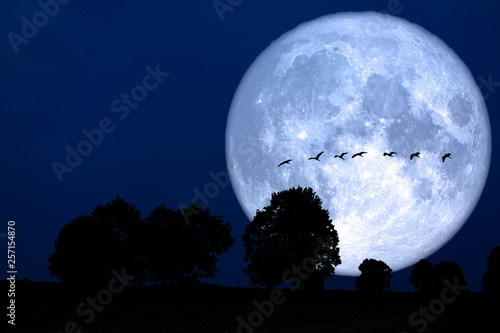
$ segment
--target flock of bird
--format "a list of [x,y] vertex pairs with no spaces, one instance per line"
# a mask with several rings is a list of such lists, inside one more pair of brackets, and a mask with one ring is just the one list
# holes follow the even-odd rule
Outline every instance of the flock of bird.
[[[313,160],[320,161],[319,158],[324,152],[325,151],[321,151],[316,157],[311,157],[307,160]],[[363,158],[363,154],[367,154],[368,153],[363,151],[358,153],[353,154],[351,158],[354,158],[359,156]],[[339,158],[345,161],[344,156],[348,154],[349,153],[345,152],[339,155],[335,155],[334,158]],[[411,160],[415,157],[421,158],[420,157],[420,152],[415,152],[410,155],[410,160]],[[451,153],[446,153],[446,154],[442,156],[442,162],[444,163],[446,158],[450,158],[451,160]],[[386,156],[393,157],[393,155],[398,153],[392,151],[392,152],[388,153],[384,152],[382,156]],[[279,167],[285,164],[289,164],[289,163],[294,160],[290,159],[280,163],[278,166]]]

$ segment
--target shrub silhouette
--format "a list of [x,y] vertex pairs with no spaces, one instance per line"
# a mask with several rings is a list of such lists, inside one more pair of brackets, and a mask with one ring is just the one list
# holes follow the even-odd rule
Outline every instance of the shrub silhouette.
[[272,194],[270,205],[258,210],[255,217],[247,227],[242,238],[246,251],[244,259],[248,264],[244,272],[249,278],[251,284],[273,288],[283,284],[282,275],[293,266],[301,266],[304,259],[314,256],[314,251],[318,244],[317,238],[328,239],[333,243],[331,251],[320,251],[321,263],[316,266],[316,270],[310,274],[307,279],[303,279],[301,285],[307,289],[322,289],[325,278],[330,276],[335,272],[335,267],[341,263],[338,246],[338,234],[333,225],[327,210],[323,209],[321,200],[311,188],[304,188],[298,187]]

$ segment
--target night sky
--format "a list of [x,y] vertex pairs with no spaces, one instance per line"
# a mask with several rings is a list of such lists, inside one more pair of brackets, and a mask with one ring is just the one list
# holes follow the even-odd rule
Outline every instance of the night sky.
[[[147,1],[114,0],[101,3],[60,0],[59,11],[28,38],[13,48],[12,33],[22,36],[23,16],[31,22],[42,8],[34,1],[2,0],[0,4],[0,127],[0,140],[2,149],[0,205],[1,248],[5,248],[7,221],[15,219],[17,228],[17,262],[20,279],[57,281],[49,275],[47,260],[60,229],[77,216],[89,214],[94,207],[119,196],[132,203],[147,217],[152,209],[163,203],[174,210],[181,204],[192,204],[195,192],[213,181],[210,174],[226,171],[225,146],[226,121],[233,96],[243,75],[254,60],[272,41],[301,23],[329,14],[346,11],[392,11],[401,17],[419,25],[441,38],[466,63],[485,97],[491,123],[493,149],[489,177],[481,198],[469,220],[452,240],[427,259],[434,263],[447,260],[454,261],[461,266],[471,290],[482,291],[480,280],[486,268],[486,260],[493,247],[500,244],[500,225],[497,218],[500,178],[496,172],[500,161],[495,153],[499,138],[496,129],[500,124],[500,66],[499,60],[500,2],[491,0],[458,1],[410,0],[392,1],[383,0],[229,1],[237,5],[219,16],[211,0],[193,1]],[[231,223],[236,244],[220,257],[216,278],[208,282],[229,286],[250,286],[242,271],[244,250],[240,239],[248,222],[230,185],[208,201],[208,207]],[[54,161],[65,164],[68,146],[75,150],[80,141],[86,139],[83,133],[101,127],[105,132],[100,143],[68,172],[58,177],[52,167]],[[393,274],[392,290],[414,290],[409,281],[411,267]],[[326,288],[354,289],[354,278],[334,277],[327,280]],[[144,100],[136,104],[121,97],[133,92]],[[6,272],[6,259],[0,261],[2,270]]]

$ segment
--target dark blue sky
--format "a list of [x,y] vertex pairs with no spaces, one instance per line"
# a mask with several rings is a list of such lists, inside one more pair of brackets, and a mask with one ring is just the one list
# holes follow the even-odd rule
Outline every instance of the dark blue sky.
[[[147,1],[113,0],[98,4],[75,0],[59,5],[59,11],[45,22],[36,1],[3,0],[0,4],[0,140],[2,148],[0,195],[1,233],[5,233],[8,219],[17,221],[17,260],[20,278],[27,277],[32,280],[56,280],[49,275],[47,258],[53,251],[53,243],[62,227],[77,216],[90,213],[92,208],[117,196],[135,204],[145,217],[157,206],[163,203],[172,208],[192,203],[195,189],[202,190],[211,180],[209,173],[225,171],[225,128],[230,103],[241,78],[252,62],[272,41],[301,23],[325,15],[344,11],[387,10],[392,0],[333,0],[284,1],[244,0],[231,11],[225,12],[221,21],[210,0],[192,1]],[[493,214],[498,213],[499,159],[495,153],[499,138],[496,129],[499,125],[500,85],[485,87],[484,80],[500,81],[499,46],[500,20],[500,3],[493,0],[456,1],[402,0],[393,4],[399,16],[420,25],[439,37],[453,49],[468,66],[485,95],[493,134],[493,152],[488,181],[480,201],[468,222],[452,240],[428,259],[433,262],[451,260],[460,264],[472,290],[481,290],[480,279],[486,267],[486,260],[493,247],[500,244],[500,226]],[[239,205],[232,188],[228,186],[209,202],[209,207],[232,224],[236,245],[221,257],[214,283],[231,286],[248,286],[248,281],[241,271],[244,266],[241,236],[248,221]],[[78,143],[85,138],[83,130],[90,131],[101,126],[108,130],[101,142],[68,173],[64,173],[60,182],[51,165],[54,161],[65,163],[67,145],[76,150]],[[394,274],[393,290],[410,290],[409,268]],[[354,278],[335,277],[326,282],[329,288],[354,289]],[[23,16],[33,23],[33,15],[40,25],[37,32],[25,29],[29,37],[22,41],[9,32],[22,36]],[[132,92],[137,96],[147,95],[137,106],[121,97]],[[142,80],[158,66],[159,72],[168,72],[169,76]],[[5,248],[6,239],[0,237],[1,247]],[[2,259],[0,267],[5,271],[6,262]],[[135,87],[145,84],[150,90]]]

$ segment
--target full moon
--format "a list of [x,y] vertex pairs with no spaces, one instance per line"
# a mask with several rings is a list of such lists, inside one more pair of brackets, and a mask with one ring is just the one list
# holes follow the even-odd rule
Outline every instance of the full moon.
[[[253,63],[240,83],[231,105],[226,132],[226,158],[232,185],[245,214],[251,221],[258,210],[270,204],[271,193],[299,186],[312,188],[321,199],[339,235],[339,245],[342,264],[337,267],[336,274],[353,276],[359,274],[358,267],[366,257],[384,261],[395,271],[405,268],[434,253],[455,235],[467,220],[477,203],[486,182],[491,156],[491,135],[488,115],[483,98],[468,68],[444,42],[421,27],[399,18],[372,12],[332,14],[303,24],[274,41]],[[318,161],[307,159],[325,151]],[[350,157],[361,151],[368,152],[362,157]],[[420,151],[420,156],[410,160],[410,154]],[[451,153],[451,159],[441,160],[445,153]],[[278,168],[278,164],[289,159],[293,161]],[[334,156],[348,151],[343,160]],[[391,151],[398,153],[390,157],[382,154]]]

